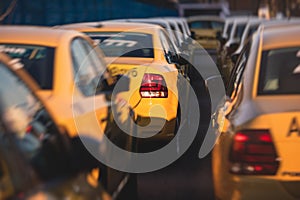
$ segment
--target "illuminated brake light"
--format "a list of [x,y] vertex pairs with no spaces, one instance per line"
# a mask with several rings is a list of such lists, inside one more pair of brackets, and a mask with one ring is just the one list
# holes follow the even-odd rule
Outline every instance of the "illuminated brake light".
[[233,138],[233,142],[231,148],[229,159],[231,163],[230,168],[230,172],[234,174],[245,175],[275,175],[279,167],[279,163],[278,158],[271,134],[268,130],[244,130],[236,133]]
[[153,74],[145,73],[140,88],[140,93],[141,97],[146,98],[167,98],[168,96],[168,89],[167,89],[165,81],[162,75],[157,74]]

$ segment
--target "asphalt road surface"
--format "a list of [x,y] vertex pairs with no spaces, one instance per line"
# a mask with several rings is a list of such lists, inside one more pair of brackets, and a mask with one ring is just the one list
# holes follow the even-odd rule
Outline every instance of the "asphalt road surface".
[[211,154],[200,160],[197,156],[200,149],[194,146],[188,150],[188,151],[185,155],[167,167],[158,171],[141,174],[137,175],[138,187],[138,194],[139,200],[187,200],[187,199],[191,200],[195,199],[200,200],[209,200],[213,199],[213,188],[211,166]]
[[[195,75],[191,77],[192,86],[197,96],[200,107],[201,114],[199,126],[196,138],[195,139],[190,147],[184,155],[172,164],[158,171],[141,174],[137,175],[138,195],[139,200],[195,200],[210,200],[214,199],[213,183],[212,180],[211,153],[204,158],[200,159],[198,157],[199,150],[204,136],[205,136],[210,119],[210,99],[209,95],[203,86],[203,81],[200,76],[194,72]],[[157,144],[150,144],[151,148],[156,145],[161,147],[161,144],[155,143]]]

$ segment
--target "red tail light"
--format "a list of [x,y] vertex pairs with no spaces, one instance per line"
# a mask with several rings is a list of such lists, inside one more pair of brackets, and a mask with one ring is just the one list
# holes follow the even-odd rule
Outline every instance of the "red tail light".
[[229,158],[231,163],[230,166],[230,172],[234,174],[247,175],[275,175],[278,169],[279,165],[278,157],[276,151],[270,132],[267,130],[245,130],[236,133],[233,138],[233,142],[231,147],[230,156]]
[[166,86],[165,80],[164,80],[163,76],[162,76],[158,74],[154,74],[146,73],[144,75],[140,89],[140,95],[144,98],[167,98],[168,96],[168,90]]

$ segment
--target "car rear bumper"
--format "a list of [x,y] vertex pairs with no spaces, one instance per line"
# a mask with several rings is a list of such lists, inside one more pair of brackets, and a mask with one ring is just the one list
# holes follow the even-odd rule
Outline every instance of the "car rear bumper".
[[153,118],[148,117],[144,117],[138,116],[137,121],[138,128],[137,135],[138,137],[142,135],[142,137],[146,139],[148,141],[162,140],[169,141],[174,137],[175,128],[176,124],[176,119],[173,119],[169,121],[164,119],[165,118],[161,118],[151,117]]
[[277,200],[291,200],[300,199],[300,193],[299,189],[300,181],[293,181],[295,182],[287,181],[282,181],[275,179],[247,177],[233,177],[233,183],[231,188],[225,191],[223,191],[223,195],[217,193],[217,199],[240,200],[264,200],[268,199]]

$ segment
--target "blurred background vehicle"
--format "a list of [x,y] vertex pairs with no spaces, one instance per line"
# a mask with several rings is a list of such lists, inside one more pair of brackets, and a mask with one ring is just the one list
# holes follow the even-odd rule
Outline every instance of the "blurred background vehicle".
[[287,22],[279,24],[269,24],[262,25],[245,46],[233,70],[228,87],[228,100],[224,107],[226,115],[224,128],[213,150],[213,173],[216,199],[298,199],[300,194],[297,188],[299,184],[298,146],[300,110],[299,104],[300,84],[299,40],[300,32],[299,24],[293,24]]
[[178,53],[188,49],[186,42],[186,41],[190,36],[191,34],[187,24],[186,20],[181,18],[175,17],[166,17],[162,18],[156,17],[158,18],[138,18],[122,19],[106,20],[102,22],[106,22],[112,21],[121,22],[132,22],[143,23],[159,25],[160,26],[166,30],[173,45],[175,45],[176,51]]
[[223,76],[225,86],[226,85],[227,85],[231,70],[233,68],[231,60],[231,56],[238,47],[240,43],[241,38],[246,26],[249,19],[248,17],[238,17],[240,18],[235,18],[232,23],[232,27],[231,27],[230,23],[228,28],[227,29],[227,33],[230,29],[229,35],[228,33],[226,41],[220,51],[220,56],[219,54],[220,59],[220,63],[218,63],[219,68]]
[[[22,26],[0,26],[0,51],[4,52],[21,63],[21,69],[26,71],[38,85],[33,92],[44,101],[49,111],[59,126],[67,131],[70,137],[81,136],[85,134],[93,138],[100,143],[104,134],[121,148],[129,150],[134,150],[135,146],[132,136],[124,133],[118,125],[126,127],[131,127],[133,122],[130,117],[130,107],[125,105],[119,106],[115,103],[110,101],[110,96],[112,92],[108,86],[103,86],[103,81],[109,81],[100,75],[105,73],[106,65],[100,49],[94,47],[91,39],[85,35],[76,31],[58,30],[46,27]],[[125,185],[123,182],[129,174],[117,171],[98,163],[101,169],[101,179],[99,173],[94,178],[100,178],[107,190],[113,195],[114,192],[120,193],[118,188],[120,184]],[[100,153],[104,155],[109,155],[110,149],[105,148],[104,143]],[[116,109],[118,113],[114,119],[112,116],[112,109]],[[118,119],[119,125],[115,124]],[[21,70],[17,68],[14,70]]]
[[[88,152],[80,142],[78,138],[72,138],[60,127],[55,122],[43,104],[33,93],[32,89],[35,84],[31,82],[29,77],[21,71],[15,72],[11,70],[17,68],[23,65],[15,60],[10,59],[6,54],[0,53],[0,77],[1,75],[0,98],[1,119],[0,128],[0,181],[1,187],[0,189],[1,199],[62,199],[66,198],[77,199],[111,199],[100,184],[94,184],[93,180],[89,178],[89,170],[97,166],[96,160],[90,156]],[[23,80],[27,80],[26,84]]]
[[206,15],[206,16],[202,15],[204,16],[192,16],[188,18],[187,19],[188,23],[192,33],[192,38],[196,40],[212,57],[215,62],[217,62],[217,52],[220,47],[220,45],[219,38],[224,27],[224,19],[220,17],[216,16],[210,16]]

